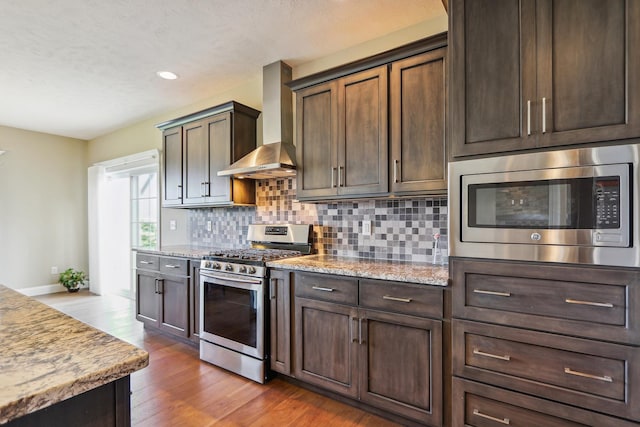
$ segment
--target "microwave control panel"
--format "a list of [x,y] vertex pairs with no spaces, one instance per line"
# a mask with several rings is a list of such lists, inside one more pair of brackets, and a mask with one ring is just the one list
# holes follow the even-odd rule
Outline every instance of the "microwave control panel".
[[595,223],[595,228],[600,229],[615,229],[620,228],[620,181],[619,177],[609,176],[611,177],[598,177],[594,178]]

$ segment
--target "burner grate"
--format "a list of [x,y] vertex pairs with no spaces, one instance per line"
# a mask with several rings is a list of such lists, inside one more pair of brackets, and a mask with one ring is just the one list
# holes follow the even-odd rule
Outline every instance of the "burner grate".
[[212,260],[238,260],[264,262],[302,255],[302,252],[294,250],[272,249],[263,249],[248,248],[244,249],[229,249],[212,251],[205,259]]

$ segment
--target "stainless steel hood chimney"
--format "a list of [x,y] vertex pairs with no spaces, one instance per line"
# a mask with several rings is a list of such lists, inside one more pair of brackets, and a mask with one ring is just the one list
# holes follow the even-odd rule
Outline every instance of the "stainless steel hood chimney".
[[295,175],[295,148],[293,144],[292,93],[285,83],[291,81],[292,73],[291,67],[281,60],[263,67],[263,144],[225,169],[218,172],[218,176],[231,176],[256,179],[264,179],[276,177],[289,177]]

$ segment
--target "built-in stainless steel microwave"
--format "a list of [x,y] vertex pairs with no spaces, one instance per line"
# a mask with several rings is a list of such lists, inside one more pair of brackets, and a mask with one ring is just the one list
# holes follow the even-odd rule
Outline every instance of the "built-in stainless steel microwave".
[[638,182],[640,144],[624,145],[554,151],[468,160],[449,163],[450,207],[450,255],[454,256],[626,266],[640,266],[638,231],[634,229],[634,219],[638,218]]

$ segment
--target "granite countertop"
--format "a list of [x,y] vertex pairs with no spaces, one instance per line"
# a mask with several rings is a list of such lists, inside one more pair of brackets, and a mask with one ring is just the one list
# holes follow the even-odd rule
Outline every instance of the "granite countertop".
[[157,255],[190,258],[201,258],[210,254],[217,248],[186,245],[176,245],[172,246],[165,246],[158,250],[142,249],[133,249],[137,252]]
[[300,257],[290,258],[268,262],[267,266],[276,268],[341,275],[357,277],[425,284],[447,286],[449,274],[447,266],[436,266],[418,263],[339,257],[324,255],[310,255]]
[[0,285],[0,394],[0,425],[7,422],[126,376],[148,365],[148,353],[143,350],[85,324],[16,291]]

